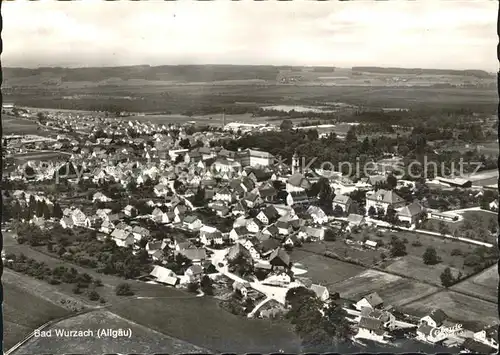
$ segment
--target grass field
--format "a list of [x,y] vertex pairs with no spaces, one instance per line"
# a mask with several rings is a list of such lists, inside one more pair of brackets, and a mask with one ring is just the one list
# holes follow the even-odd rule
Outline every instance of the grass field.
[[[440,276],[445,268],[449,267],[449,265],[442,263],[435,265],[425,265],[423,262],[421,257],[411,255],[407,255],[398,259],[385,268],[385,270],[410,277],[418,278],[419,280],[428,282],[434,284],[441,285]],[[455,278],[461,270],[454,268],[450,268]]]
[[[28,92],[19,88],[5,94],[5,100],[14,102],[18,105],[40,107],[87,109],[101,105],[119,105],[132,112],[148,112],[169,111],[173,113],[179,113],[198,107],[226,104],[233,104],[237,102],[254,102],[260,105],[308,105],[320,102],[332,102],[333,96],[336,101],[349,104],[379,107],[397,107],[406,108],[411,107],[448,108],[467,107],[471,105],[493,111],[497,101],[496,88],[486,89],[409,87],[402,87],[371,84],[340,83],[335,85],[326,85],[319,83],[296,85],[277,85],[273,80],[265,83],[248,81],[243,82],[192,83],[185,84],[167,83],[159,86],[156,80],[146,81],[135,82],[121,82],[88,86],[85,81],[64,87],[54,87],[50,96],[43,90]],[[73,95],[73,99],[62,99]],[[34,85],[38,84],[34,78]]]
[[160,332],[217,352],[223,352],[229,350],[236,352],[275,352],[280,349],[291,352],[300,351],[300,343],[288,324],[280,324],[267,320],[247,320],[231,314],[219,307],[215,299],[204,297],[195,297],[191,299],[163,298],[139,300],[131,299],[120,304],[111,306],[111,311],[132,321],[149,327]]
[[436,308],[442,309],[448,316],[457,321],[465,323],[474,323],[480,326],[484,326],[498,323],[498,306],[496,303],[483,301],[476,298],[457,293],[449,290],[445,290],[426,297],[421,298],[417,301],[407,304],[402,308],[409,313],[419,316],[424,316]]
[[[497,213],[483,210],[479,210],[475,211],[471,211],[457,212],[464,218],[461,220],[452,222],[444,221],[443,222],[447,227],[451,235],[458,229],[460,232],[460,227],[469,220],[473,228],[471,229],[472,233],[467,234],[462,232],[458,235],[472,239],[476,239],[480,241],[484,241],[492,244],[496,244],[496,236],[487,233],[486,240],[479,239],[475,233],[481,227],[488,230],[492,219],[496,224],[497,218]],[[424,229],[435,231],[439,231],[439,227],[440,221],[435,219],[429,219],[424,223],[426,224]]]
[[[208,297],[199,298],[180,290],[158,285],[153,285],[131,280],[127,281],[135,292],[135,296],[127,298],[116,296],[114,291],[117,284],[124,282],[121,278],[99,274],[90,269],[85,269],[55,258],[25,245],[12,245],[6,247],[6,252],[22,253],[39,261],[44,261],[51,267],[62,265],[69,267],[74,267],[80,272],[87,272],[90,276],[102,279],[104,286],[97,289],[100,295],[106,299],[111,311],[127,319],[160,332],[210,350],[219,351],[230,349],[239,352],[257,351],[262,352],[271,352],[281,348],[287,351],[299,351],[300,342],[289,328],[289,325],[276,324],[266,320],[248,320],[235,316],[220,308],[216,300]],[[85,295],[72,295],[72,285],[63,284],[55,286],[21,275],[22,282],[27,292],[36,285],[36,292],[43,293],[48,291],[48,297],[55,295],[71,297],[80,297],[85,300]],[[157,297],[154,299],[137,299],[137,297]]]
[[45,132],[43,130],[39,130],[37,123],[32,121],[8,115],[2,115],[2,129],[4,135],[17,134],[30,134],[45,135]]
[[[460,255],[451,256],[451,252],[456,249],[461,251],[462,254],[472,253],[477,246],[456,240],[441,237],[402,231],[399,231],[395,233],[399,238],[409,240],[406,244],[406,251],[408,255],[413,256],[421,260],[425,251],[429,246],[436,250],[437,254],[442,260],[442,264],[448,265],[452,268],[456,268],[461,270],[463,274],[465,274],[473,270],[463,266],[463,257]],[[387,245],[390,241],[390,234],[386,234],[389,236],[383,240]],[[421,246],[416,246],[412,244],[417,241],[421,242]]]
[[353,277],[341,282],[334,284],[329,287],[330,292],[339,292],[341,297],[355,301],[359,300],[366,295],[373,292],[377,292],[384,301],[385,305],[392,305],[396,307],[437,291],[438,288],[401,277],[375,270],[369,269]]
[[61,337],[39,338],[33,338],[23,345],[20,350],[13,353],[25,354],[58,353],[56,354],[73,353],[103,354],[108,353],[168,353],[172,354],[189,353],[208,353],[208,351],[190,344],[154,331],[148,328],[130,322],[106,310],[99,310],[70,318],[57,323],[46,329],[83,330],[91,329],[96,335],[98,329],[107,328],[115,330],[122,329],[131,329],[132,333],[131,338],[104,338],[90,337],[68,338]]
[[307,273],[302,276],[312,279],[313,282],[320,284],[324,286],[328,286],[347,279],[360,273],[366,269],[361,266],[355,265],[330,258],[297,250],[292,252],[292,260],[299,263],[304,267],[300,267],[307,270]]
[[450,289],[464,292],[471,295],[476,295],[492,301],[493,302],[498,302],[498,288],[499,282],[498,265],[494,265],[480,273],[453,286]]
[[51,320],[68,315],[70,311],[53,303],[39,296],[42,295],[49,298],[56,299],[53,291],[49,290],[50,286],[39,284],[34,280],[28,284],[28,278],[21,275],[15,274],[8,270],[4,270],[2,277],[3,290],[4,294],[3,308],[4,334],[4,346],[7,349],[23,339],[34,329]]
[[13,159],[14,159],[19,163],[30,161],[48,161],[59,158],[68,158],[70,155],[66,153],[53,151],[54,152],[46,151],[42,152],[38,152],[34,151],[34,152],[21,153],[13,155]]
[[[379,250],[366,249],[360,246],[355,246],[347,245],[344,241],[339,238],[337,241],[324,241],[304,244],[301,248],[304,252],[318,253],[322,255],[326,252],[334,253],[341,258],[349,257],[351,260],[359,262],[367,266],[371,266],[380,260],[380,257],[383,251]],[[355,241],[363,241],[364,234],[353,234],[351,238]],[[300,253],[297,248],[293,253]]]

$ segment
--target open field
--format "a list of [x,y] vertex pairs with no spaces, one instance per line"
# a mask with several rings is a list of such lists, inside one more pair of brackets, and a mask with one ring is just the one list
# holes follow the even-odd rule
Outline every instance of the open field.
[[[87,272],[90,276],[102,279],[103,286],[97,289],[100,295],[104,297],[112,312],[132,321],[151,328],[157,331],[208,349],[222,351],[228,349],[244,352],[253,351],[271,352],[281,348],[287,351],[299,351],[299,341],[287,325],[276,324],[266,320],[246,320],[222,310],[215,299],[206,297],[200,298],[180,290],[162,286],[127,280],[135,293],[134,297],[123,297],[115,296],[114,287],[125,280],[114,276],[98,274],[94,270],[82,268],[50,256],[24,245],[14,245],[6,247],[6,252],[22,253],[39,261],[44,261],[51,267],[62,265],[69,267],[74,267],[80,272]],[[45,292],[40,288],[47,288],[58,294],[76,298],[81,296],[85,301],[85,295],[72,295],[72,285],[60,285],[52,286],[42,281],[35,280],[23,275],[21,276],[27,291],[36,283],[40,289],[36,292]],[[157,297],[152,299],[140,299],[140,297]],[[216,323],[218,327],[211,326]]]
[[[84,330],[91,329],[95,336],[72,338],[65,337],[33,338],[12,354],[23,353],[39,354],[48,352],[57,354],[72,353],[87,353],[92,354],[103,353],[169,353],[173,354],[188,353],[205,353],[209,351],[154,331],[146,327],[135,324],[105,310],[98,310],[64,320],[55,324],[46,330],[52,329],[71,330]],[[98,338],[96,335],[99,329],[131,329],[132,334],[130,338],[116,337]]]
[[465,323],[474,323],[481,326],[484,326],[498,323],[498,306],[496,303],[483,301],[476,298],[457,293],[449,290],[445,290],[405,305],[406,306],[402,307],[404,311],[419,316],[424,316],[436,308],[443,310],[448,316],[457,321]]
[[[335,254],[341,258],[349,257],[351,260],[359,262],[367,266],[371,266],[380,260],[380,257],[383,251],[379,249],[379,250],[366,249],[358,245],[358,246],[347,245],[341,238],[335,241],[325,241],[310,243],[306,243],[300,248],[305,252],[315,253],[323,255],[327,251]],[[362,241],[363,238],[362,234],[352,234],[353,241]],[[293,253],[297,253],[301,249],[296,249]],[[294,257],[292,253],[292,259]],[[326,259],[330,261],[330,258]]]
[[29,134],[46,135],[45,131],[38,129],[37,123],[29,120],[13,116],[7,115],[2,114],[2,127],[4,135],[15,134]]
[[330,292],[339,292],[341,297],[355,301],[359,300],[370,293],[377,292],[384,301],[385,305],[392,305],[396,307],[411,302],[424,296],[436,292],[438,288],[401,277],[379,271],[370,269],[346,280],[329,286]]
[[498,265],[494,265],[480,273],[455,285],[451,287],[451,289],[463,292],[474,296],[475,295],[492,301],[493,302],[498,302],[498,288],[499,282]]
[[300,351],[300,342],[294,334],[289,325],[260,319],[248,320],[243,319],[226,311],[219,307],[215,299],[204,297],[195,297],[189,300],[183,299],[175,299],[163,298],[138,300],[132,299],[110,307],[111,311],[132,321],[149,327],[160,332],[217,352],[221,352],[229,350],[240,353],[247,352],[275,352],[280,349],[291,352]]
[[308,272],[302,276],[312,279],[313,282],[324,286],[328,286],[347,279],[365,270],[362,266],[355,265],[319,255],[297,250],[292,252],[292,260],[296,263],[301,264]]
[[13,155],[12,158],[16,160],[17,162],[21,163],[29,161],[33,161],[37,160],[42,161],[48,161],[59,158],[68,158],[70,154],[66,153],[53,151],[45,151],[41,152],[33,151],[34,152],[21,153]]
[[[435,265],[427,265],[423,263],[422,258],[412,255],[407,255],[396,260],[384,269],[397,274],[418,278],[420,280],[439,285],[441,284],[440,277],[441,274],[449,265],[442,263]],[[450,268],[455,278],[461,270],[451,267]]]
[[345,82],[334,85],[315,84],[283,85],[270,82],[249,82],[245,84],[237,83],[201,83],[154,85],[144,83],[132,84],[128,83],[124,85],[120,82],[90,87],[77,83],[66,88],[56,86],[47,93],[47,87],[27,90],[5,89],[5,100],[21,106],[60,108],[85,110],[112,105],[119,106],[130,112],[162,112],[181,113],[195,108],[218,105],[233,105],[237,102],[255,102],[254,107],[262,105],[313,105],[319,102],[331,102],[333,97],[339,102],[348,104],[374,107],[427,108],[453,108],[474,106],[481,110],[494,112],[497,99],[496,88],[487,89],[467,88],[445,88],[392,86],[371,84],[356,85]]
[[51,320],[67,315],[71,312],[47,300],[36,295],[44,294],[41,289],[32,288],[28,291],[20,285],[22,279],[18,275],[14,275],[8,270],[4,270],[2,277],[2,281],[4,293],[3,310],[4,334],[4,346],[7,349],[23,339],[34,329]]

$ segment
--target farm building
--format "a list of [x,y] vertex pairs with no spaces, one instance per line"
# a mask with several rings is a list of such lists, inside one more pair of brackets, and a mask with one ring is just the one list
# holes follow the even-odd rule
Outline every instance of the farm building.
[[447,184],[453,187],[455,187],[468,188],[472,186],[472,182],[470,180],[461,178],[451,178],[437,177],[436,180],[443,183]]

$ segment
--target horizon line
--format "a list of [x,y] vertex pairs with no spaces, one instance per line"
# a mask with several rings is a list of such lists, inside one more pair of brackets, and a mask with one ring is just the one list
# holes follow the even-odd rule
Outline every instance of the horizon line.
[[111,68],[147,67],[169,67],[182,66],[201,67],[205,66],[222,67],[226,66],[241,67],[280,67],[303,68],[323,68],[346,69],[350,69],[358,67],[367,68],[392,69],[417,70],[438,70],[461,71],[482,71],[488,73],[495,74],[500,72],[500,68],[495,71],[475,68],[461,69],[426,67],[405,67],[369,65],[339,66],[331,65],[316,65],[278,64],[238,64],[220,63],[216,64],[212,63],[206,63],[202,64],[162,64],[158,65],[148,64],[113,65],[105,65],[97,66],[93,65],[89,66],[85,66],[81,65],[77,66],[37,66],[33,67],[27,66],[2,66],[3,69],[27,69],[31,70],[42,69],[88,69]]

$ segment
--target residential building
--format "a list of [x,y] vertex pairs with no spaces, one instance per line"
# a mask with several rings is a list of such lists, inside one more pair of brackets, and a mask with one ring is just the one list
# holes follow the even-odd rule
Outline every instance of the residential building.
[[189,215],[184,218],[183,222],[182,222],[184,227],[192,231],[195,231],[200,229],[203,225],[202,221],[195,215]]
[[337,206],[341,208],[343,213],[348,213],[350,212],[350,208],[352,204],[352,200],[349,196],[341,194],[337,194],[333,199],[332,204],[332,208],[334,211]]
[[306,191],[292,191],[294,192],[289,192],[286,198],[286,201],[288,206],[301,205],[306,205],[310,203],[310,201],[308,195],[304,192]]
[[126,247],[130,246],[134,244],[134,238],[132,234],[128,231],[119,229],[115,229],[111,234],[111,238],[115,241],[116,245],[120,247]]
[[498,350],[499,347],[498,342],[498,326],[495,325],[482,330],[478,332],[474,333],[474,340],[475,340],[493,348],[497,350]]
[[200,241],[205,245],[209,245],[213,242],[214,244],[218,244],[220,245],[224,243],[223,237],[221,232],[216,228],[209,226],[205,225],[200,228]]
[[366,197],[366,210],[368,214],[371,207],[373,207],[376,211],[383,210],[384,214],[386,212],[388,207],[390,206],[395,209],[405,206],[405,201],[398,195],[393,191],[385,190],[381,189],[376,191],[367,192]]
[[358,326],[358,332],[356,337],[368,339],[380,342],[383,342],[387,340],[387,333],[384,328],[381,320],[373,318],[365,317],[361,317]]
[[414,202],[400,209],[397,213],[397,217],[401,222],[405,222],[409,224],[409,225],[413,225],[417,223],[424,210],[423,206],[418,203],[419,202]]
[[364,297],[354,305],[355,308],[360,311],[365,307],[373,309],[377,309],[382,307],[383,305],[383,301],[380,297],[376,292],[374,292]]
[[161,266],[155,265],[153,270],[151,271],[150,275],[155,278],[155,281],[164,284],[168,285],[173,286],[177,285],[178,281],[178,278],[176,274],[171,270]]
[[311,216],[312,219],[315,224],[324,224],[328,222],[328,217],[324,211],[320,207],[316,206],[311,206],[307,209],[306,213]]
[[440,309],[434,309],[430,314],[420,319],[420,324],[425,323],[434,328],[440,327],[444,322],[447,318],[446,314]]
[[329,298],[329,292],[327,288],[323,286],[315,284],[312,284],[310,288],[316,295],[321,301],[327,301]]
[[286,184],[286,190],[288,193],[293,192],[301,192],[310,189],[312,185],[308,179],[302,174],[297,172],[289,177]]

